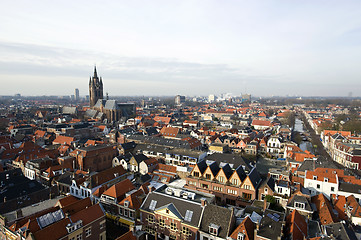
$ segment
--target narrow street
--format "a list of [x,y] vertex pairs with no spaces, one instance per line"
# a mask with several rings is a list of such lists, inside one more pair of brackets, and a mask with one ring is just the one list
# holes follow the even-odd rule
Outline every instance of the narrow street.
[[318,157],[316,163],[316,167],[323,167],[328,168],[343,169],[345,172],[345,174],[351,175],[361,179],[361,172],[360,170],[352,169],[347,168],[340,164],[332,160],[331,156],[328,153],[324,148],[322,143],[320,140],[320,136],[316,134],[316,133],[309,124],[305,117],[302,113],[299,113],[299,117],[301,118],[304,123],[304,125],[307,130],[310,134],[312,141],[313,146],[317,145],[317,147],[315,150],[315,155]]

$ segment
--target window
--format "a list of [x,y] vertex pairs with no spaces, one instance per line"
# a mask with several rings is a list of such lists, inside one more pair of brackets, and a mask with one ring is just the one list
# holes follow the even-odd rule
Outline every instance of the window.
[[331,191],[334,192],[334,187],[331,187]]
[[317,189],[320,189],[320,184],[317,184]]
[[317,180],[317,176],[313,176],[313,180]]
[[246,236],[242,233],[238,233],[237,240],[244,240],[244,236]]
[[209,233],[213,235],[216,235],[217,237],[218,233],[219,226],[214,224],[210,224],[209,227]]
[[294,207],[295,205],[295,209],[296,208],[304,209],[305,208],[305,204],[303,203],[295,202]]
[[91,227],[85,230],[85,236],[88,237],[91,235]]
[[324,178],[324,182],[328,182],[328,178]]
[[165,222],[164,219],[159,219],[159,225],[160,227],[164,227],[165,226]]
[[244,185],[244,187],[242,188],[249,190],[251,189],[251,186],[249,185]]
[[154,235],[156,232],[154,228],[150,226],[146,225],[145,227],[145,231],[149,233],[150,234]]
[[210,180],[211,178],[211,174],[206,174],[205,177],[206,179]]
[[148,215],[147,221],[149,222],[147,223],[154,223],[154,216],[152,215]]
[[227,192],[228,193],[232,194],[237,195],[237,191],[232,189],[228,189]]
[[122,215],[123,215],[123,208],[120,207],[119,210],[119,214]]
[[213,189],[215,191],[220,191],[221,193],[222,189],[221,187],[214,186]]
[[189,181],[188,184],[190,185],[197,186],[197,183],[194,181]]
[[195,177],[199,177],[199,172],[194,172],[193,175]]
[[247,200],[250,200],[252,198],[252,194],[244,193],[242,193],[242,197]]
[[268,188],[264,188],[264,192],[267,193],[268,192]]
[[232,179],[232,184],[234,185],[238,185],[238,179]]
[[176,231],[177,229],[176,223],[172,222],[170,224],[170,228],[172,231]]
[[184,226],[182,228],[182,234],[187,235],[187,236],[190,235],[190,232],[188,228]]
[[128,217],[128,209],[124,209],[124,216],[127,217]]
[[82,234],[78,234],[76,237],[77,240],[82,240]]
[[218,181],[220,182],[224,182],[224,177],[220,176],[219,178],[218,176]]
[[100,229],[103,229],[105,226],[105,221],[104,221],[100,223]]
[[130,210],[129,211],[129,218],[132,218],[133,220],[134,216],[134,212]]

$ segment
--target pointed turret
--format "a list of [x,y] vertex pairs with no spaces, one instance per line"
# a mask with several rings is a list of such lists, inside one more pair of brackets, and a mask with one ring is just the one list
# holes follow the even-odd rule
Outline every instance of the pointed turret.
[[103,86],[102,79],[98,77],[97,73],[96,66],[94,66],[94,73],[93,77],[90,77],[89,84],[89,93],[90,107],[93,107],[99,99],[103,99]]
[[96,66],[94,66],[94,76],[92,77],[97,78],[97,73]]

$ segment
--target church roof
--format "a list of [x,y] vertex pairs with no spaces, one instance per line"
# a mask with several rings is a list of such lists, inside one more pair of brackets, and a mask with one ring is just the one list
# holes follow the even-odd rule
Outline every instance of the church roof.
[[101,108],[101,106],[105,106],[107,100],[102,99],[98,99],[98,100],[94,106],[96,108]]
[[118,106],[116,100],[106,100],[105,107],[103,108],[110,110],[114,110],[118,109]]

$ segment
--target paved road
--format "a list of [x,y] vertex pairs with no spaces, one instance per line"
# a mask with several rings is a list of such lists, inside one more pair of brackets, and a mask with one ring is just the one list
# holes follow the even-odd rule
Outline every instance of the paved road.
[[313,145],[317,145],[316,151],[315,153],[318,158],[316,162],[316,167],[322,167],[340,169],[344,169],[346,174],[355,176],[356,177],[361,179],[361,171],[359,170],[350,169],[346,168],[342,165],[332,160],[332,159],[328,153],[324,148],[322,143],[320,140],[320,136],[315,133],[315,132],[309,124],[303,114],[300,114],[300,117],[304,123],[304,125],[307,130],[310,134],[312,141]]

